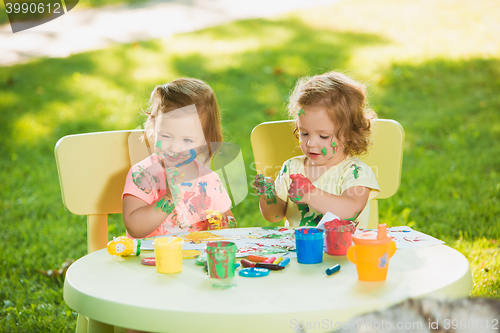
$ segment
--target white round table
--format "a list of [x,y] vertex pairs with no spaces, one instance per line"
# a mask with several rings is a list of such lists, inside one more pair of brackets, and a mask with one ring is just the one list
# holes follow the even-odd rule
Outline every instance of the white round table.
[[[245,278],[237,275],[231,280],[236,286],[223,290],[211,287],[217,280],[210,279],[205,273],[203,267],[196,265],[194,260],[184,260],[182,273],[168,275],[156,273],[156,267],[140,265],[140,258],[154,256],[152,251],[143,252],[140,257],[112,257],[104,249],[82,257],[68,269],[64,286],[64,299],[71,308],[90,319],[88,327],[106,327],[106,324],[154,332],[219,332],[239,332],[295,332],[299,325],[304,325],[308,332],[326,332],[357,315],[390,306],[406,299],[428,296],[455,298],[468,296],[472,289],[471,273],[468,261],[461,253],[445,245],[436,245],[428,247],[398,250],[390,260],[387,280],[383,282],[363,282],[358,280],[355,265],[349,262],[346,257],[336,257],[325,254],[323,263],[312,265],[298,264],[294,258],[283,271],[272,271],[266,278]],[[339,262],[342,270],[329,277],[324,271]]]

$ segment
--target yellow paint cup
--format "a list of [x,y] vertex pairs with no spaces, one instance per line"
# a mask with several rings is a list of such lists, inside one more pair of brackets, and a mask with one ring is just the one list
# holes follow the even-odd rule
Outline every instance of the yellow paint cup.
[[348,259],[356,265],[359,280],[366,281],[382,281],[386,280],[388,268],[389,260],[394,254],[396,250],[396,243],[387,235],[386,224],[382,224],[378,226],[378,232],[367,232],[354,235],[353,238],[354,245],[348,248],[347,253]]
[[155,257],[157,272],[170,274],[171,273],[178,273],[182,271],[182,267],[183,253],[182,253],[184,241],[180,238],[176,237],[157,237],[153,243],[154,247]]

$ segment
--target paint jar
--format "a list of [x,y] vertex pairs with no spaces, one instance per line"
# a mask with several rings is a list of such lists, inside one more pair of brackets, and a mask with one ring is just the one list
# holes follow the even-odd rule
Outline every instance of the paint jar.
[[237,247],[233,242],[222,241],[220,242],[207,242],[207,257],[208,271],[210,278],[217,279],[225,279],[234,277],[235,273],[235,259],[236,255]]
[[297,253],[297,259],[298,263],[305,264],[315,264],[323,262],[323,239],[324,231],[320,229],[314,228],[301,228],[295,230],[296,249]]
[[359,280],[366,281],[382,281],[386,280],[388,268],[389,260],[394,254],[396,250],[396,244],[387,234],[386,225],[381,223],[378,227],[378,232],[364,232],[353,236],[353,240],[354,244],[347,251],[347,258],[356,265]]
[[334,220],[325,222],[324,226],[325,230],[326,243],[327,249],[327,253],[330,255],[335,255],[342,256],[346,255],[348,249],[352,244],[352,236],[356,230],[355,226],[353,222],[339,219]]
[[182,263],[183,257],[182,253],[184,241],[180,238],[176,237],[159,237],[155,238],[153,243],[154,249],[157,272],[170,274],[171,273],[178,273],[182,271]]

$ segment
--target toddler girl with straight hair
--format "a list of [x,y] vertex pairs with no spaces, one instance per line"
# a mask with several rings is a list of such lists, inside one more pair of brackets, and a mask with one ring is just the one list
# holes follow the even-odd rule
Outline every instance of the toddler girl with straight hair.
[[269,177],[265,178],[262,174],[256,175],[253,185],[255,191],[260,197],[259,205],[262,214],[268,221],[277,222],[286,217],[285,226],[316,226],[326,212],[330,212],[345,220],[359,220],[359,227],[368,227],[369,209],[365,209],[369,200],[377,196],[380,191],[376,178],[370,167],[355,156],[366,152],[370,143],[371,121],[375,116],[374,112],[367,107],[365,86],[340,73],[332,71],[325,74],[299,80],[289,100],[288,111],[296,126],[294,133],[298,138],[303,155],[286,160],[275,182]]
[[181,78],[166,84],[155,87],[150,98],[144,135],[146,140],[154,141],[154,153],[131,168],[127,176],[124,191],[122,195],[124,224],[130,237],[137,238],[150,237],[184,231],[206,230],[210,228],[210,222],[218,222],[214,229],[236,226],[230,210],[231,201],[218,175],[206,166],[217,149],[223,138],[219,110],[214,92],[205,82],[197,79]]

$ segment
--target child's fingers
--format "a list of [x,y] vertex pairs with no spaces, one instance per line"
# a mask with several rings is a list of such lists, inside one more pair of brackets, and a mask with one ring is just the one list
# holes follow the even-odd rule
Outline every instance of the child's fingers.
[[253,183],[253,188],[256,194],[260,195],[264,193],[265,191],[265,179],[262,174],[257,174]]
[[291,201],[296,203],[300,202],[303,197],[307,191],[304,191],[296,182],[292,182],[289,188],[288,193],[289,197]]
[[272,178],[268,177],[265,178],[266,186],[268,188],[274,188],[275,186],[274,180]]

